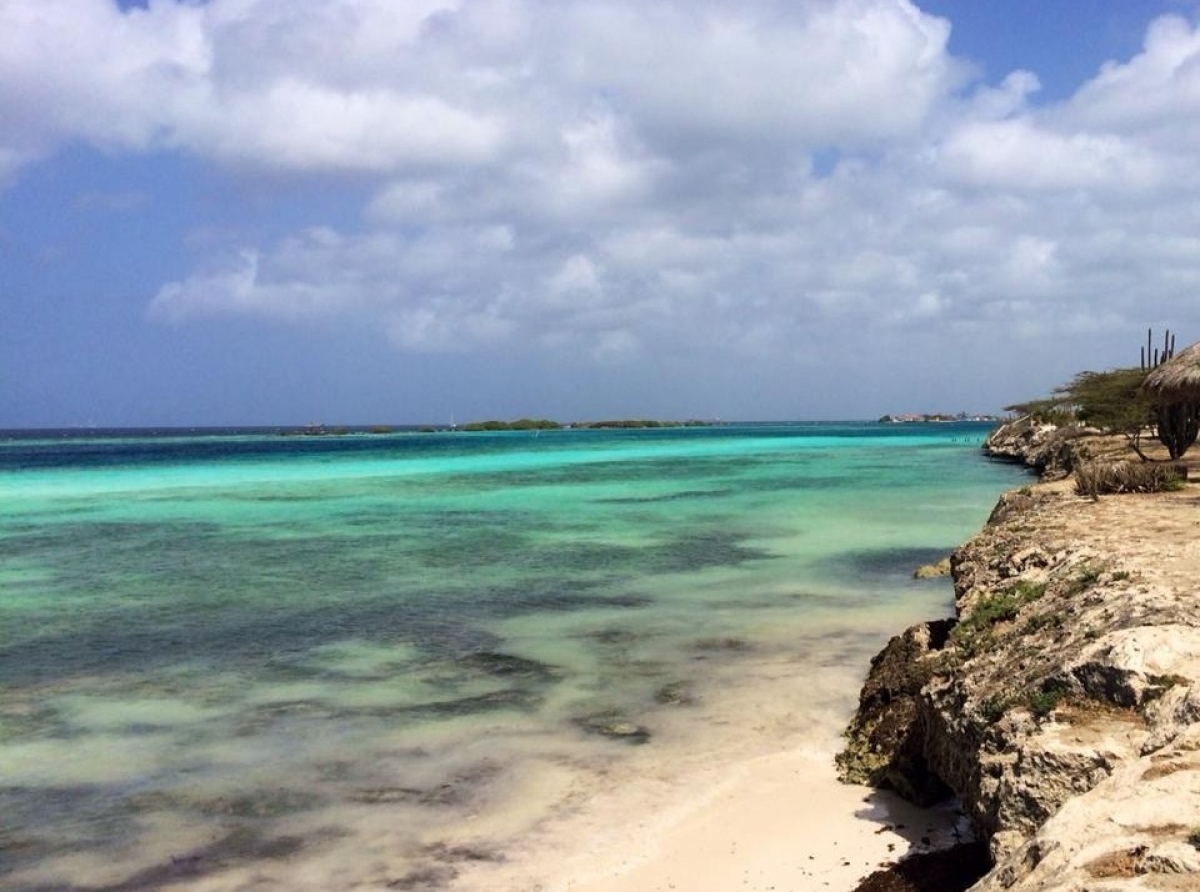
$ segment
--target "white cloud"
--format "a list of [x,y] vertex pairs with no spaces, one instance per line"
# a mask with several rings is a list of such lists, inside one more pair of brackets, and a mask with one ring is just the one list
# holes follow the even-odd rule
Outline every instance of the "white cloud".
[[369,204],[368,213],[371,218],[384,222],[402,223],[410,219],[431,220],[440,216],[442,208],[446,206],[447,186],[437,181],[425,180],[398,180],[383,188]]
[[950,31],[945,22],[922,14],[906,1],[818,0],[805,3],[574,3],[557,26],[571,31],[571,39],[562,49],[573,57],[562,65],[575,84],[590,91],[600,90],[631,110],[657,142],[678,147],[682,141],[731,139],[756,143],[816,145],[881,139],[912,132],[959,76],[959,69],[943,50]]
[[1065,101],[1040,103],[1037,72],[1013,71],[994,84],[967,83],[966,66],[947,52],[949,24],[905,0],[603,0],[379,0],[159,2],[125,15],[103,0],[0,0],[0,119],[0,180],[70,144],[85,142],[113,151],[177,150],[227,168],[269,193],[275,170],[334,181],[350,172],[371,194],[359,219],[299,230],[289,238],[244,238],[240,254],[202,257],[196,272],[159,288],[152,310],[165,319],[235,313],[315,324],[375,325],[401,350],[536,349],[608,361],[669,352],[748,357],[843,356],[863,333],[940,327],[949,336],[1031,336],[1059,325],[1113,330],[1191,313],[1200,271],[1200,29],[1180,17],[1159,20],[1133,59],[1113,61]]
[[561,156],[533,178],[540,202],[550,213],[571,217],[580,216],[589,209],[606,209],[646,198],[655,174],[655,165],[632,140],[622,140],[617,123],[607,114],[568,125],[561,132]]
[[174,141],[189,148],[209,152],[223,160],[298,170],[362,170],[386,172],[400,167],[476,163],[490,157],[504,142],[503,127],[496,121],[462,111],[434,97],[379,90],[340,91],[295,80],[279,80],[260,92],[238,96],[219,106],[211,106],[177,128]]
[[970,124],[960,129],[944,145],[938,159],[939,167],[968,184],[983,187],[1035,192],[1058,189],[1087,189],[1121,193],[1140,192],[1160,188],[1165,178],[1161,163],[1151,152],[1115,134],[1065,133],[1043,126],[1028,117]]
[[480,346],[488,346],[505,341],[513,333],[514,324],[500,316],[490,307],[464,309],[459,306],[442,306],[440,301],[433,305],[411,310],[401,310],[387,318],[386,329],[389,339],[402,348],[417,351],[451,352],[473,350]]
[[547,292],[556,299],[576,299],[582,296],[584,299],[599,292],[600,288],[599,273],[595,264],[588,257],[576,254],[566,259],[557,272],[549,278]]
[[120,13],[115,4],[94,0],[47,0],[38,3],[11,1],[0,4],[0,28],[6,36],[0,49],[0,109],[6,124],[2,138],[19,150],[46,152],[67,141],[86,140],[107,148],[139,148],[149,145],[171,129],[176,115],[196,101],[210,64],[210,48],[203,32],[203,13],[197,6],[157,3],[151,12]]
[[[219,271],[194,275],[183,282],[171,283],[161,288],[150,305],[151,314],[177,323],[191,316],[243,314],[290,320],[301,320],[332,316],[358,303],[362,296],[356,287],[348,287],[335,276],[327,275],[330,271],[310,262],[297,265],[290,276],[264,272],[264,260],[257,252],[246,249]],[[285,245],[265,265],[286,268],[293,245]]]
[[1194,127],[1200,112],[1200,30],[1180,16],[1165,16],[1154,22],[1148,30],[1142,52],[1127,63],[1109,62],[1093,80],[1081,87],[1069,110],[1073,118],[1092,127],[1131,130],[1144,134],[1165,127],[1168,135],[1179,133],[1179,126]]
[[458,95],[456,88],[441,92],[434,72],[431,82],[410,77],[421,64],[420,40],[437,15],[453,11],[457,4],[410,2],[400,4],[354,0],[285,4],[248,0],[218,0],[205,4],[155,2],[147,9],[122,13],[107,0],[12,0],[0,5],[0,27],[7,36],[0,52],[0,101],[12,150],[47,152],[65,142],[83,140],[108,148],[176,148],[220,160],[265,167],[304,170],[391,170],[407,165],[474,163],[498,151],[504,141],[503,125],[485,110],[470,106],[482,97]]
[[161,288],[149,306],[152,314],[178,322],[191,314],[256,311],[269,313],[280,308],[270,306],[255,297],[258,274],[258,253],[247,250],[240,253],[237,263],[219,272],[194,275],[185,282],[173,282]]
[[399,170],[428,164],[478,164],[504,157],[510,140],[524,141],[526,153],[553,153],[564,142],[581,188],[622,191],[636,185],[637,174],[615,149],[612,121],[571,119],[594,101],[613,103],[651,141],[730,139],[814,144],[884,138],[915,129],[955,75],[944,49],[948,28],[901,0],[820,0],[789,6],[762,0],[737,4],[570,0],[552,5],[525,0],[330,0],[281,4],[261,0],[212,0],[203,4],[161,2],[123,13],[107,0],[7,0],[0,8],[5,47],[0,52],[0,106],[17,149],[46,151],[75,139],[124,148],[168,146],[227,161],[304,170]]

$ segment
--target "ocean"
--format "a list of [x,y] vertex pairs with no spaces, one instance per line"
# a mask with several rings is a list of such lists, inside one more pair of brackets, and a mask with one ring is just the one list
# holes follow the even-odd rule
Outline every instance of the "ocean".
[[799,745],[830,746],[850,712],[869,659],[888,637],[912,622],[951,613],[950,582],[912,580],[913,568],[942,557],[980,527],[1001,490],[1017,485],[1022,472],[980,456],[987,424],[810,423],[629,430],[280,436],[276,431],[0,432],[0,886],[12,890],[467,889],[494,868],[604,837],[607,820],[592,804],[619,801],[640,815],[676,798],[690,780],[736,760]]

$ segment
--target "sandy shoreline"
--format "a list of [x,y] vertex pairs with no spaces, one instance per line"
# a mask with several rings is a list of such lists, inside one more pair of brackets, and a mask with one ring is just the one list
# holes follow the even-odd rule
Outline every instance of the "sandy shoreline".
[[692,779],[674,803],[649,814],[638,814],[635,803],[623,823],[610,812],[620,807],[621,794],[613,792],[606,802],[590,805],[587,817],[566,834],[566,850],[553,854],[554,865],[546,864],[546,851],[485,868],[463,887],[524,892],[729,892],[733,890],[851,892],[863,877],[907,854],[946,847],[958,841],[963,824],[955,808],[918,809],[890,794],[840,783],[835,776],[832,746],[796,749],[753,758]]
[[525,832],[495,845],[491,826],[466,826],[446,845],[465,852],[477,848],[503,852],[503,860],[455,864],[454,892],[769,892],[851,892],[862,878],[908,854],[949,847],[968,831],[956,808],[920,810],[893,795],[838,781],[834,761],[861,682],[860,672],[879,645],[864,645],[860,656],[794,650],[792,644],[728,667],[724,684],[714,676],[710,696],[686,710],[657,716],[660,733],[648,747],[638,747],[563,795],[562,804]]
[[863,876],[906,853],[953,842],[953,812],[925,812],[863,787],[841,785],[833,775],[832,753],[791,752],[765,757],[740,767],[707,803],[666,830],[658,840],[648,840],[643,853],[632,853],[605,874],[560,886],[566,892],[599,892],[687,890],[698,892],[725,890],[851,890]]

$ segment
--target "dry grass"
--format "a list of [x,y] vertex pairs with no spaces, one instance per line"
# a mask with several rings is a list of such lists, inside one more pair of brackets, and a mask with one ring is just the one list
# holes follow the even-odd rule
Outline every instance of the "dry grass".
[[1187,477],[1186,469],[1178,465],[1152,462],[1120,461],[1092,461],[1078,467],[1075,472],[1075,486],[1077,494],[1094,498],[1104,494],[1135,493],[1148,493],[1177,490],[1183,485]]
[[1138,846],[1131,849],[1108,853],[1093,860],[1084,867],[1092,877],[1099,879],[1128,878],[1138,876],[1141,872],[1141,860],[1147,849],[1143,846]]
[[1185,825],[1177,823],[1166,823],[1140,827],[1138,828],[1139,832],[1143,833],[1156,839],[1175,838],[1185,834],[1188,829]]
[[1148,781],[1168,776],[1184,771],[1195,771],[1200,770],[1200,765],[1195,762],[1169,761],[1150,766],[1141,776],[1141,780]]

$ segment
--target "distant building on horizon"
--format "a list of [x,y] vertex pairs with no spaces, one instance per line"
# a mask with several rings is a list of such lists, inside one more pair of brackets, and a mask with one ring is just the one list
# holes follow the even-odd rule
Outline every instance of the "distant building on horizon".
[[970,414],[961,412],[956,414],[938,413],[924,413],[920,414],[912,413],[888,414],[878,419],[879,423],[937,423],[960,422],[993,422],[1001,420],[996,416],[988,414]]

